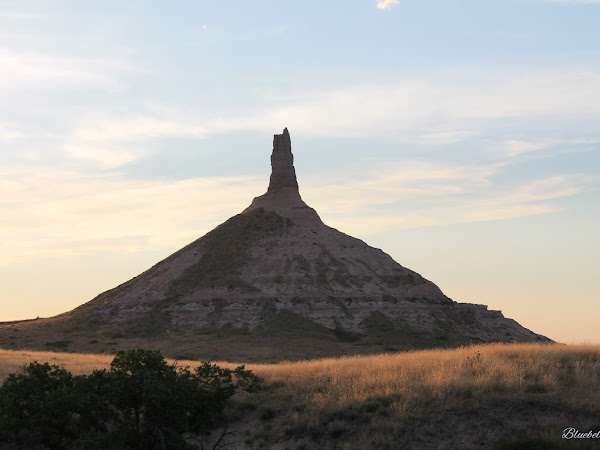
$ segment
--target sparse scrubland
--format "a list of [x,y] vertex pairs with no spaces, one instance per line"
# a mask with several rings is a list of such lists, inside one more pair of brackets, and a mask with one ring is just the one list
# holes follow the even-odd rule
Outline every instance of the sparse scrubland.
[[[237,441],[236,448],[294,448],[417,448],[598,448],[600,439],[561,439],[564,428],[573,427],[581,431],[600,430],[600,345],[487,344],[448,350],[435,350],[268,364],[249,364],[245,367],[261,377],[263,389],[257,394],[238,394],[228,410],[228,439]],[[61,365],[74,374],[88,373],[95,369],[109,367],[111,356],[43,352],[0,351],[0,379],[4,380],[8,373],[18,372],[24,364],[34,360]],[[179,361],[178,365],[198,366],[198,361]],[[238,364],[216,362],[219,366],[232,368]]]

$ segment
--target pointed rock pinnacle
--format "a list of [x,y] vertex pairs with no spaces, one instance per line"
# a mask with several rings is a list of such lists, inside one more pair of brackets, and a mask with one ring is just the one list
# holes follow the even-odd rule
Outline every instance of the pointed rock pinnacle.
[[250,206],[242,212],[248,212],[258,208],[273,211],[282,216],[291,219],[297,224],[323,225],[321,220],[315,210],[309,207],[302,199],[299,192],[299,188],[293,163],[294,159],[291,150],[291,143],[289,131],[285,128],[282,134],[274,134],[273,149],[271,157],[272,172],[267,192],[261,196],[255,197]]
[[289,133],[286,127],[281,134],[274,135],[273,144],[273,151],[271,157],[272,172],[270,178],[270,183],[268,188],[268,192],[274,192],[284,187],[289,187],[298,189],[298,185],[295,170],[293,164],[293,155],[291,151],[291,142]]

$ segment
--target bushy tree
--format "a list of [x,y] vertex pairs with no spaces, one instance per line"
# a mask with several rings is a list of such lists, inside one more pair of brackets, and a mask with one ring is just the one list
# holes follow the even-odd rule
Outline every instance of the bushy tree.
[[95,371],[89,375],[74,376],[60,367],[47,364],[31,363],[22,374],[11,374],[0,388],[0,441],[19,448],[183,448],[187,446],[181,435],[185,432],[203,434],[210,430],[230,397],[240,390],[255,392],[259,385],[258,378],[242,366],[232,370],[204,362],[192,373],[188,368],[168,364],[159,351],[138,349],[117,353],[108,370]]
[[77,401],[73,394],[74,382],[71,374],[55,365],[32,363],[25,368],[25,373],[17,375],[11,374],[0,389],[0,431],[3,436],[10,436],[15,440],[25,446],[40,446],[54,448],[59,448],[65,440],[73,439],[73,414],[77,413]]

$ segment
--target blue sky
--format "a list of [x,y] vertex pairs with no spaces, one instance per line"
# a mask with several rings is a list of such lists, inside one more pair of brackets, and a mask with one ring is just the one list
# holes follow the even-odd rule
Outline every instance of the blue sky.
[[600,341],[598,326],[600,284],[597,269],[600,187],[600,1],[487,0],[471,1],[360,0],[304,1],[154,2],[0,1],[0,286],[0,321],[61,313],[132,277],[241,210],[267,188],[272,135],[289,127],[302,197],[319,212],[325,222],[391,254],[399,262],[437,283],[453,300],[487,304],[532,329],[564,342]]

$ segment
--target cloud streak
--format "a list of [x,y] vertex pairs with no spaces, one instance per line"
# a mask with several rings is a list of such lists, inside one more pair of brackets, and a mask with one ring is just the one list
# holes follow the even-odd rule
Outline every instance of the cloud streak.
[[398,0],[377,0],[377,9],[387,9],[391,7],[393,5],[398,3]]
[[24,135],[19,129],[19,127],[13,124],[9,123],[0,123],[0,140],[10,140],[22,138]]
[[218,119],[210,119],[202,122],[208,132],[221,132],[247,129],[270,131],[274,123],[285,123],[291,128],[304,130],[314,136],[410,136],[428,139],[434,144],[459,141],[473,134],[473,127],[481,126],[482,121],[501,120],[519,117],[528,118],[568,117],[574,115],[600,116],[600,104],[588,100],[600,96],[600,70],[551,70],[530,72],[499,70],[481,71],[464,69],[434,74],[424,74],[416,78],[407,78],[394,82],[348,86],[332,91],[308,94],[294,100],[286,100],[286,104],[275,104],[238,116],[228,116]]
[[221,221],[242,210],[249,203],[248,190],[258,192],[264,189],[264,180],[258,180],[254,177],[207,178],[157,181],[125,180],[116,175],[90,175],[71,171],[23,168],[2,171],[0,185],[0,210],[11,214],[3,213],[0,228],[3,239],[0,243],[0,264],[7,264],[17,260],[96,252],[101,250],[138,251],[153,248],[177,248],[207,232]]
[[[142,112],[133,117],[104,118],[90,118],[74,131],[66,144],[67,156],[77,158],[82,155],[91,161],[92,157],[83,153],[85,148],[101,148],[99,162],[109,160],[102,155],[112,149],[131,148],[136,141],[146,143],[153,139],[164,137],[204,137],[213,134],[250,130],[271,133],[274,124],[285,124],[292,129],[302,130],[305,137],[360,137],[371,136],[384,137],[433,146],[461,142],[494,127],[495,121],[514,119],[528,120],[567,117],[600,117],[600,103],[588,101],[600,96],[600,71],[578,69],[537,71],[529,72],[502,70],[477,71],[464,69],[403,79],[394,82],[345,86],[333,91],[321,92],[306,92],[284,102],[272,99],[265,104],[239,113],[214,115],[201,111],[180,112],[167,109],[166,113]],[[510,139],[506,143],[506,152],[513,156],[538,150],[547,143]],[[114,158],[116,167],[120,158]]]
[[512,219],[555,212],[561,209],[557,201],[592,189],[598,180],[570,175],[554,175],[504,187],[496,181],[506,167],[502,164],[487,166],[476,165],[470,166],[446,165],[417,161],[404,163],[383,173],[372,173],[359,181],[352,181],[339,185],[313,185],[306,189],[305,200],[319,211],[328,224],[354,235],[362,235],[395,229],[418,228],[428,226]]
[[[427,73],[384,83],[351,85],[325,92],[308,91],[287,99],[266,99],[258,106],[239,111],[211,112],[198,109],[181,110],[163,105],[158,107],[145,105],[132,115],[126,110],[113,114],[89,112],[81,117],[60,116],[66,131],[53,141],[68,161],[97,166],[102,169],[113,169],[148,156],[153,152],[152,141],[163,138],[203,138],[214,134],[246,131],[273,132],[273,124],[284,124],[292,129],[302,130],[304,137],[368,137],[389,138],[422,146],[436,146],[459,143],[487,133],[504,120],[557,120],[578,117],[589,120],[600,119],[600,104],[588,100],[600,96],[600,71],[580,68],[539,71],[475,70],[464,68],[445,72]],[[548,138],[543,140],[507,138],[502,150],[510,157],[536,152],[552,144]],[[0,141],[23,137],[20,123],[1,123]],[[88,82],[113,83],[109,71]]]
[[110,92],[122,91],[125,87],[118,74],[136,70],[128,63],[121,61],[98,58],[83,58],[60,56],[35,52],[18,52],[5,48],[0,48],[0,65],[2,69],[0,73],[0,85],[2,90],[17,89],[28,90],[32,89],[39,90],[51,87],[71,90],[75,87],[98,87]]
[[[22,260],[110,251],[129,252],[162,249],[174,250],[199,237],[248,205],[254,195],[261,195],[265,189],[265,180],[255,177],[214,177],[179,180],[126,180],[116,174],[90,175],[69,171],[24,168],[2,170],[0,185],[0,210],[9,211],[0,223],[3,240],[0,244],[0,266]],[[466,166],[437,164],[420,161],[406,161],[401,166],[371,171],[364,178],[339,185],[308,179],[302,191],[305,200],[319,211],[327,223],[351,234],[362,235],[387,230],[479,221],[500,220],[548,213],[559,210],[554,200],[575,195],[587,189],[591,182],[564,175],[544,178],[508,188],[499,188],[493,180],[502,170],[501,166]]]

